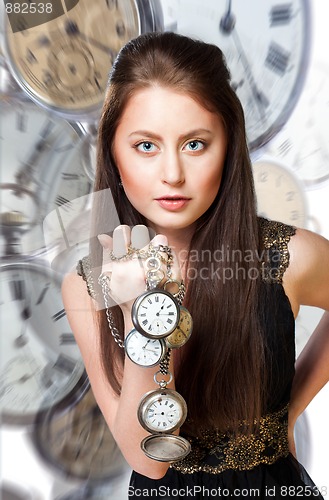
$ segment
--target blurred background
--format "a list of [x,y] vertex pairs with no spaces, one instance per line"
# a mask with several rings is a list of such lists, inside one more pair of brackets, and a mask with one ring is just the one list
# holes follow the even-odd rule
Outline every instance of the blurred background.
[[[143,32],[169,30],[199,38],[218,45],[224,51],[232,76],[232,82],[244,106],[250,151],[254,172],[259,214],[312,230],[329,238],[329,90],[328,27],[329,5],[326,0],[95,0],[60,0],[29,2],[4,2],[0,3],[0,285],[1,289],[0,392],[1,426],[0,432],[1,474],[0,498],[4,500],[126,499],[130,471],[105,424],[92,395],[80,356],[66,318],[60,294],[61,277],[88,251],[88,219],[95,165],[95,147],[97,126],[109,70],[118,51],[125,42]],[[297,422],[296,439],[299,458],[323,494],[327,498],[329,458],[328,403],[328,383]],[[297,320],[296,345],[298,353],[303,348],[322,313],[319,309],[303,307]]]

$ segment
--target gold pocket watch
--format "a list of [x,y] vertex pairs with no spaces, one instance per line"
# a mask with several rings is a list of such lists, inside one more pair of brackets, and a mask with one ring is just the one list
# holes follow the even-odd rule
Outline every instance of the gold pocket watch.
[[178,348],[183,346],[189,339],[191,335],[193,327],[193,323],[191,315],[189,311],[184,307],[180,305],[180,315],[178,324],[176,328],[170,335],[165,338],[165,342],[168,348]]

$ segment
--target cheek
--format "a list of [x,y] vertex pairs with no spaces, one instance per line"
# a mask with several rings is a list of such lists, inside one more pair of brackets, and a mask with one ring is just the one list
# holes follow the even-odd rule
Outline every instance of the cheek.
[[203,183],[201,178],[200,180],[200,187],[203,191],[207,191],[211,196],[215,197],[219,189],[221,183],[222,173],[217,170],[210,175],[205,178],[204,177]]
[[149,188],[145,180],[140,176],[123,173],[122,177],[121,177],[125,192],[126,195],[130,202],[135,208],[142,207],[144,202],[148,198]]

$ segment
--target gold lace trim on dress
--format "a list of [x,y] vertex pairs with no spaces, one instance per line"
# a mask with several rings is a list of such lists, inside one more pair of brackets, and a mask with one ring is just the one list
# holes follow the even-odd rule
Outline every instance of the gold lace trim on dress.
[[296,228],[276,221],[271,221],[263,218],[259,218],[260,226],[264,248],[268,251],[262,263],[262,279],[268,283],[282,283],[283,276],[289,264],[289,257],[288,244],[291,237],[296,233]]
[[280,458],[288,456],[289,452],[288,445],[288,405],[278,411],[267,415],[261,418],[259,422],[259,430],[254,434],[249,434],[242,433],[237,435],[233,435],[228,432],[220,432],[215,430],[202,432],[201,437],[194,437],[184,436],[190,441],[192,449],[188,456],[182,460],[171,464],[170,467],[184,474],[191,474],[195,472],[205,472],[213,474],[217,474],[229,469],[234,470],[249,470],[261,464],[272,464]]

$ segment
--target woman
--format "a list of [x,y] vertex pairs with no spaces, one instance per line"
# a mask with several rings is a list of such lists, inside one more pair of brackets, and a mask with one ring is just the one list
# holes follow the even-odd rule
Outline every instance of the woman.
[[[63,298],[68,317],[82,354],[95,396],[113,435],[133,472],[129,492],[130,497],[161,494],[173,499],[181,488],[180,496],[203,498],[214,496],[268,497],[283,498],[300,495],[321,497],[295,456],[293,429],[297,418],[328,380],[329,316],[326,312],[295,367],[294,320],[302,303],[329,310],[329,244],[325,239],[308,231],[257,218],[251,167],[246,142],[243,112],[239,101],[231,87],[229,75],[221,52],[217,47],[171,33],[144,35],[128,43],[121,51],[113,67],[99,127],[98,163],[95,191],[110,187],[121,224],[110,236],[102,234],[92,245],[91,255],[79,263],[78,274],[68,276],[63,283]],[[149,270],[145,258],[154,246],[159,249],[157,257],[161,264],[160,277],[167,272],[169,253],[161,251],[169,246],[175,257],[169,273],[179,282],[183,279],[186,291],[183,303],[193,317],[193,332],[186,345],[172,352],[168,371],[174,376],[167,387],[176,389],[187,402],[188,418],[176,432],[191,442],[191,451],[185,458],[171,464],[151,459],[142,452],[140,443],[149,433],[139,423],[137,412],[141,398],[155,387],[154,368],[139,367],[129,359],[122,348],[123,340],[133,328],[132,311],[134,299],[145,291],[145,279]],[[110,317],[98,304],[103,291],[96,285],[101,266],[108,286],[107,290],[116,304]],[[95,225],[107,215],[103,206],[95,208]]]

